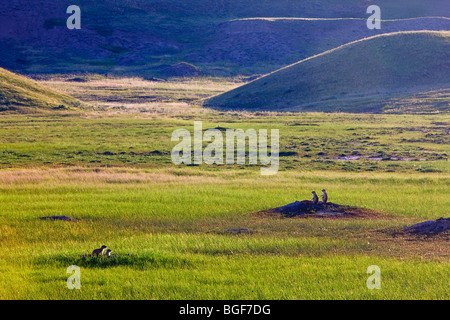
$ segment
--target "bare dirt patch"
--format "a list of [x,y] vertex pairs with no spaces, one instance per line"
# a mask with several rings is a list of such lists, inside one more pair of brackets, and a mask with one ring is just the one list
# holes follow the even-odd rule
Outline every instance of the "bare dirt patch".
[[381,214],[373,210],[337,204],[329,202],[325,204],[321,202],[316,204],[309,200],[304,200],[302,201],[297,201],[284,206],[257,212],[257,215],[290,218],[296,217],[303,218],[308,218],[312,217],[317,218],[373,218],[380,217]]

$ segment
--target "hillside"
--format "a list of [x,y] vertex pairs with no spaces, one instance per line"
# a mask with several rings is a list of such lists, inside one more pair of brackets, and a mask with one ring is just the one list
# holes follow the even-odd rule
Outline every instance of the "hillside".
[[[306,1],[292,0],[273,1],[269,0],[252,1],[248,0],[126,0],[71,1],[70,4],[79,5],[82,11],[81,30],[68,30],[65,23],[68,16],[66,12],[68,1],[22,0],[10,0],[0,3],[0,66],[21,74],[93,72],[120,75],[137,75],[147,77],[160,77],[183,76],[185,72],[179,70],[179,64],[184,62],[197,68],[196,74],[222,76],[263,74],[343,44],[382,33],[415,30],[450,30],[450,8],[445,0],[381,0],[376,3],[382,8],[383,25],[381,30],[367,30],[366,25],[368,3],[364,0],[310,0]],[[324,20],[311,18],[330,18]]]
[[[411,96],[418,93],[437,92],[440,98],[436,98],[436,104],[429,106],[427,112],[431,109],[448,110],[450,102],[449,95],[441,92],[450,88],[450,32],[417,31],[419,32],[400,32],[376,36],[347,44],[306,59],[267,75],[254,81],[206,101],[205,106],[224,108],[254,110],[334,111],[355,112],[380,112],[389,110],[391,101],[395,101],[397,110],[402,108],[401,99],[408,100]],[[434,97],[431,93],[428,100]]]
[[0,112],[5,111],[15,111],[27,113],[32,112],[48,110],[65,110],[72,109],[81,105],[79,101],[68,95],[60,93],[45,87],[30,79],[10,72],[4,69],[0,68]]

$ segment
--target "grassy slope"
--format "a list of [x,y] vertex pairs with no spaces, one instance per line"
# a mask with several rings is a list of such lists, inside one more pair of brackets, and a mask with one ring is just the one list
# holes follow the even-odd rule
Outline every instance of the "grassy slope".
[[66,94],[60,93],[52,89],[47,88],[28,78],[15,74],[4,69],[0,68],[0,111],[11,110],[17,110],[23,112],[34,112],[40,109],[48,110],[55,109],[70,109],[81,105],[81,103],[76,99]]
[[380,111],[388,100],[400,94],[444,88],[448,88],[450,81],[450,68],[448,54],[450,47],[450,32],[406,32],[377,36],[354,42],[306,59],[295,64],[279,70],[245,85],[206,101],[205,105],[237,109],[246,109],[314,111],[344,111],[351,112]]

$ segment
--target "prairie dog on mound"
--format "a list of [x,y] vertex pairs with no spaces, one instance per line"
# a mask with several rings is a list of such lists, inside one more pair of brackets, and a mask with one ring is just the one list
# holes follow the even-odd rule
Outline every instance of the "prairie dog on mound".
[[328,199],[328,197],[325,189],[322,189],[322,201],[325,205],[327,203]]
[[108,247],[104,245],[102,245],[101,248],[100,248],[93,250],[92,255],[94,256],[103,255],[104,250]]
[[313,198],[313,204],[317,204],[319,200],[319,198],[314,190],[313,192],[312,190]]

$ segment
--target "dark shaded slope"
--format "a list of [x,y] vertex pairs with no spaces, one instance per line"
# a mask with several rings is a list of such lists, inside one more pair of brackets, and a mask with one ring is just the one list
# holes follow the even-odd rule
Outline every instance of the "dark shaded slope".
[[205,101],[206,106],[235,109],[258,110],[332,111],[359,112],[381,112],[391,99],[408,96],[414,93],[441,89],[450,87],[450,32],[418,31],[420,32],[403,32],[377,36],[350,43],[304,60],[274,72],[250,83]]
[[[132,75],[164,77],[178,76],[177,68],[168,68],[182,62],[191,63],[209,75],[262,74],[349,42],[379,33],[410,30],[450,30],[450,20],[442,18],[450,15],[448,0],[380,0],[376,3],[381,6],[382,19],[401,19],[414,17],[439,16],[435,18],[393,21],[384,23],[380,31],[366,29],[366,9],[369,3],[365,0],[283,0],[279,1],[267,0],[126,0],[67,1],[57,0],[9,0],[0,2],[0,66],[21,74],[81,72],[112,73],[118,75]],[[69,4],[80,5],[82,14],[81,30],[67,30],[65,23],[67,18],[66,9]],[[246,20],[255,17],[360,18],[356,20],[329,21]]]

